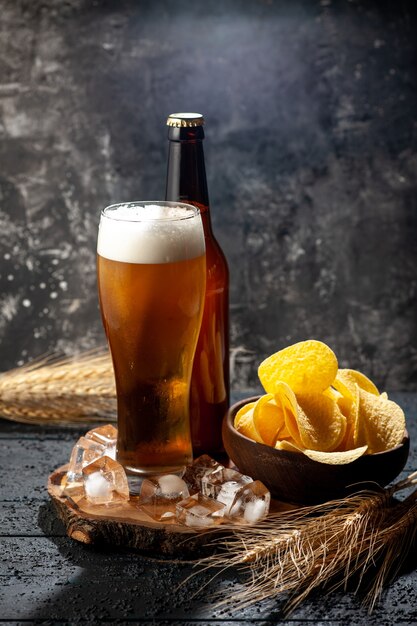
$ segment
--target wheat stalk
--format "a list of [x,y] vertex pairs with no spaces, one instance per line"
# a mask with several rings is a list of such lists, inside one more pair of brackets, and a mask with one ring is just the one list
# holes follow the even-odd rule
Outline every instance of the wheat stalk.
[[65,425],[114,421],[116,417],[116,398],[113,371],[108,351],[102,348],[74,357],[59,357],[55,355],[49,355],[19,368],[0,374],[0,416],[13,421],[37,424],[59,423]]
[[368,546],[364,543],[357,555],[357,560],[354,571],[350,575],[360,571],[360,580],[357,589],[367,571],[377,563],[376,571],[373,576],[372,582],[366,595],[364,601],[371,613],[386,584],[395,578],[404,562],[411,548],[416,545],[417,533],[417,489],[402,502],[393,507],[384,520],[382,525],[370,540]]
[[392,496],[397,492],[417,483],[417,471],[390,488],[379,492],[363,492],[343,499],[270,516],[256,526],[235,528],[230,527],[230,536],[215,542],[223,551],[200,560],[199,564],[204,570],[215,567],[218,571],[204,586],[225,570],[237,567],[247,577],[247,583],[241,591],[230,597],[224,597],[214,594],[218,607],[232,604],[236,608],[243,608],[262,599],[274,598],[281,594],[291,594],[286,606],[286,614],[294,610],[314,589],[332,586],[330,590],[342,587],[346,588],[353,576],[359,576],[356,592],[360,589],[366,573],[379,559],[381,564],[365,600],[371,611],[385,584],[396,574],[417,532],[417,490],[403,502],[397,504]]

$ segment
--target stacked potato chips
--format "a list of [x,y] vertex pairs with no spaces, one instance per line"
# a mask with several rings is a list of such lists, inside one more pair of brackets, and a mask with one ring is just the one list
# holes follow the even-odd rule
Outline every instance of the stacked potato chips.
[[244,435],[256,441],[279,449],[303,453],[315,461],[331,464],[343,464],[348,463],[365,454],[372,454],[390,449],[401,443],[405,432],[405,417],[401,408],[384,393],[380,394],[374,383],[359,371],[339,368],[335,354],[326,344],[315,340],[307,340],[288,347],[270,356],[259,365],[258,374],[266,393],[255,402],[249,403],[238,412],[235,419],[235,428]]

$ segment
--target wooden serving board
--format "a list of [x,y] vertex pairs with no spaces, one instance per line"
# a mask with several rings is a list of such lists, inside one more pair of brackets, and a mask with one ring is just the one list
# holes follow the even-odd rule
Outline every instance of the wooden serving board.
[[[138,506],[138,496],[132,496],[128,502],[109,506],[92,504],[84,497],[73,498],[62,494],[61,482],[69,466],[65,465],[55,470],[48,478],[48,492],[63,523],[69,537],[85,544],[105,544],[151,552],[160,555],[180,557],[196,556],[214,550],[210,540],[222,533],[230,532],[230,527],[226,530],[220,526],[207,530],[194,529],[180,525],[174,520],[159,522],[152,520]],[[273,501],[271,508],[274,512],[287,510],[294,507],[285,503]]]

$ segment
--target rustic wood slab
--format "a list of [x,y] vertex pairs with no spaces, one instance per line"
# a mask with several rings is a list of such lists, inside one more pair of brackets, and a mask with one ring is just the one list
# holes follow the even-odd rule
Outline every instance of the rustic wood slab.
[[103,543],[146,551],[156,552],[162,555],[179,556],[194,553],[201,549],[208,540],[209,536],[214,535],[213,531],[197,531],[177,524],[173,521],[159,522],[153,520],[138,507],[138,496],[132,496],[127,503],[112,505],[95,505],[91,503],[84,497],[73,498],[63,494],[61,485],[62,479],[66,473],[68,466],[64,465],[53,472],[48,478],[48,492],[63,523],[70,538],[85,544],[99,544]]
[[[70,497],[62,492],[62,480],[69,466],[65,465],[53,471],[48,480],[48,492],[62,521],[70,538],[85,544],[107,544],[151,552],[163,555],[179,557],[184,556],[190,557],[212,550],[211,539],[227,532],[220,526],[207,530],[193,529],[179,524],[174,520],[159,522],[152,520],[138,505],[139,496],[131,496],[128,502],[109,506],[92,504],[84,496]],[[295,508],[285,503],[274,501],[271,508],[274,512]]]

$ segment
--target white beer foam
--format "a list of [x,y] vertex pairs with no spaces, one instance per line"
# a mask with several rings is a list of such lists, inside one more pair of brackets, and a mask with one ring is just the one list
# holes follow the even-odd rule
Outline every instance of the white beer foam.
[[204,237],[200,214],[190,218],[191,210],[184,207],[174,205],[170,206],[125,204],[109,209],[101,215],[98,238],[97,251],[99,255],[108,259],[122,262],[142,264],[174,262],[194,258],[203,254],[205,250]]

